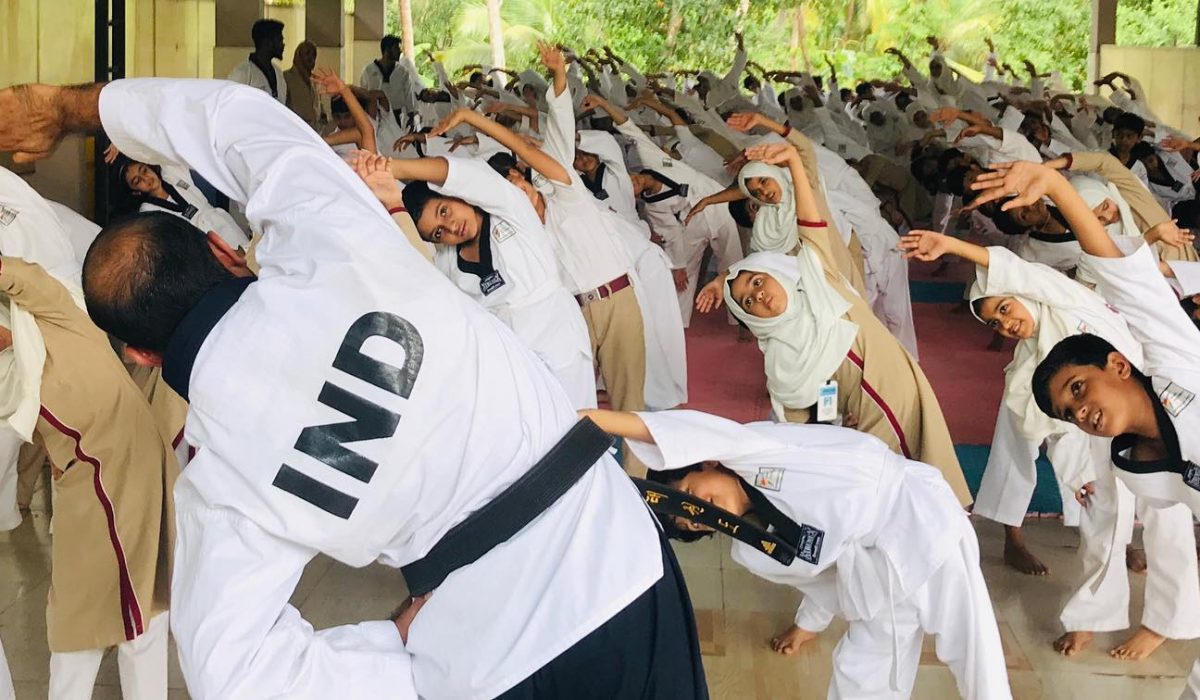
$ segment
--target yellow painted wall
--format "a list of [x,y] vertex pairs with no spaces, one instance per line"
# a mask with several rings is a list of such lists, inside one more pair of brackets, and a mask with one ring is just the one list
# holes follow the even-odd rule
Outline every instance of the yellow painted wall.
[[1147,93],[1147,99],[1152,109],[1164,123],[1195,136],[1200,134],[1200,47],[1149,48],[1106,45],[1101,48],[1100,69],[1101,74],[1117,71],[1127,73],[1140,81]]

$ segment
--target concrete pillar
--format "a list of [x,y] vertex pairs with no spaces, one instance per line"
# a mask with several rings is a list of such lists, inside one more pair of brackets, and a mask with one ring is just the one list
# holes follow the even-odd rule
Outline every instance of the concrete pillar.
[[342,0],[307,0],[304,8],[306,21],[305,37],[316,45],[318,50],[317,65],[334,69],[346,80],[346,70],[343,57],[345,24]]
[[[1112,45],[1116,43],[1116,20],[1118,0],[1091,0],[1091,29],[1088,60],[1088,79],[1089,85],[1100,76],[1100,61],[1101,47],[1105,45]],[[1092,86],[1092,92],[1098,92],[1098,88]]]
[[223,79],[254,49],[251,37],[251,28],[255,21],[266,16],[263,0],[215,0],[215,43],[212,69],[213,77]]
[[363,68],[371,61],[379,57],[379,42],[386,33],[385,4],[384,0],[356,0],[354,10],[353,50],[349,78],[356,82]]

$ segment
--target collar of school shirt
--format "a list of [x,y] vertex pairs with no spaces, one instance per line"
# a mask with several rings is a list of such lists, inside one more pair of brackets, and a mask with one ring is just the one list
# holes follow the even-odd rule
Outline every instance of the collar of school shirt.
[[1155,391],[1150,377],[1146,377],[1143,381],[1144,388],[1151,401],[1155,414],[1161,437],[1167,448],[1167,456],[1153,460],[1135,460],[1122,454],[1132,449],[1138,441],[1138,436],[1128,433],[1115,437],[1111,444],[1111,457],[1115,466],[1126,472],[1140,474],[1167,472],[1183,474],[1186,467],[1182,455],[1177,433],[1170,417],[1167,413]]
[[164,354],[162,375],[167,384],[186,401],[189,397],[188,392],[191,373],[196,356],[207,337],[218,322],[239,299],[252,282],[257,281],[255,277],[238,277],[221,283],[209,290],[185,316],[170,337]]

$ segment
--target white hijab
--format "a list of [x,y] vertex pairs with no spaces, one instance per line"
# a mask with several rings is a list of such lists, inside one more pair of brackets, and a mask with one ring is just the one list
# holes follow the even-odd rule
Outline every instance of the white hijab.
[[1111,199],[1117,205],[1120,215],[1120,221],[1105,226],[1111,238],[1122,236],[1141,237],[1141,233],[1128,203],[1115,186],[1110,183],[1103,182],[1093,177],[1085,176],[1070,177],[1070,183],[1090,209],[1094,209],[1106,199]]
[[[975,302],[986,297],[1012,297],[1027,309],[1035,323],[1034,335],[1018,343],[1012,360],[1005,370],[1004,404],[1012,411],[1022,434],[1031,438],[1047,436],[1060,430],[1062,425],[1039,410],[1033,397],[1032,378],[1037,366],[1062,339],[1085,332],[1095,332],[1112,342],[1127,340],[1111,336],[1112,328],[1090,329],[1080,327],[1080,316],[1095,318],[1113,315],[1115,323],[1120,321],[1101,296],[1079,283],[1057,272],[1044,278],[1062,280],[1053,290],[1053,302],[1033,299],[1016,293],[1005,285],[993,283],[987,267],[976,267],[976,280],[970,290],[971,310],[979,321],[986,323],[975,311]],[[1132,359],[1137,356],[1131,353],[1137,344],[1125,329],[1128,342],[1116,342],[1120,350]],[[1003,249],[991,247],[991,265],[1008,264],[1001,257],[1006,255],[1016,256]]]
[[731,312],[754,333],[764,354],[768,388],[776,415],[782,420],[784,408],[805,408],[817,402],[820,388],[834,373],[846,356],[858,333],[858,325],[843,317],[851,305],[828,284],[823,268],[812,249],[803,246],[796,256],[760,252],[752,254],[730,268],[728,279],[730,283],[741,273],[748,271],[766,273],[775,279],[787,293],[787,306],[781,314],[772,318],[761,318],[747,313],[732,297],[729,284],[724,285],[724,298]]
[[[753,225],[750,243],[751,252],[763,252],[789,254],[799,243],[795,204],[795,197],[790,173],[784,169],[758,161],[753,161],[746,164],[738,174],[738,185],[741,191],[760,206]],[[780,203],[769,204],[753,196],[749,191],[746,184],[746,179],[764,177],[774,180],[781,189]]]

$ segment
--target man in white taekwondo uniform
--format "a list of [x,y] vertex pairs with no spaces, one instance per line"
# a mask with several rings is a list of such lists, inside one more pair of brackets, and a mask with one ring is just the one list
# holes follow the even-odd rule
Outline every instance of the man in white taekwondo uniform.
[[[906,698],[911,694],[925,632],[936,635],[936,655],[950,667],[961,695],[967,698],[1011,698],[998,629],[980,568],[977,542],[968,518],[940,473],[930,466],[898,456],[877,438],[845,428],[767,422],[744,425],[695,411],[677,410],[635,414],[585,410],[602,428],[629,440],[629,445],[652,470],[669,470],[660,475],[668,489],[652,482],[639,482],[652,508],[661,513],[668,531],[717,529],[735,536],[732,558],[758,576],[802,590],[809,601],[850,621],[849,629],[835,650],[829,698]],[[794,548],[794,559],[781,559],[779,549]],[[712,505],[726,512],[703,515]],[[762,530],[744,516],[762,521]],[[690,502],[670,503],[681,496]]]
[[[364,185],[301,120],[263,93],[223,82],[145,79],[78,88],[28,87],[0,91],[0,107],[14,119],[0,127],[0,149],[38,156],[50,152],[63,131],[104,129],[122,151],[149,163],[184,162],[246,207],[250,220],[265,233],[257,252],[262,278],[246,278],[230,248],[179,219],[135,217],[102,233],[84,261],[90,312],[131,344],[130,353],[144,361],[164,360],[169,381],[191,402],[186,439],[198,452],[176,487],[178,536],[172,595],[172,627],[192,697],[439,698],[543,697],[532,684],[630,697],[631,687],[658,689],[647,697],[706,697],[690,608],[677,567],[624,474],[609,456],[589,457],[573,485],[529,514],[509,541],[462,558],[421,587],[435,590],[400,618],[316,631],[287,603],[307,562],[321,552],[355,567],[378,561],[413,573],[435,546],[454,541],[455,527],[546,461],[570,468],[579,428],[566,395],[547,369],[500,322],[459,292],[414,250]],[[580,654],[614,659],[623,666],[585,663]],[[151,254],[134,272],[128,254]]]

